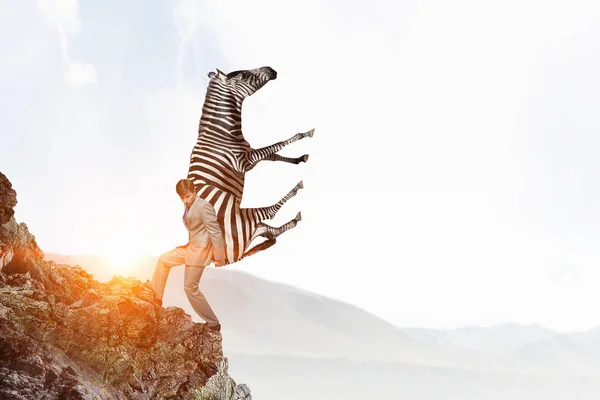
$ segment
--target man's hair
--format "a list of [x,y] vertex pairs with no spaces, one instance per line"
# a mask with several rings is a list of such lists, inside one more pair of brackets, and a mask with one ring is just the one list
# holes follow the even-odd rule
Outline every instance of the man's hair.
[[180,197],[190,192],[195,193],[195,187],[194,182],[188,179],[182,179],[177,182],[176,186],[176,190],[178,194]]

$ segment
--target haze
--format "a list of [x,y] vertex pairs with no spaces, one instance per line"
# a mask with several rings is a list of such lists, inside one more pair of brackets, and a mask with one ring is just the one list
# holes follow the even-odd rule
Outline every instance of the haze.
[[597,155],[599,148],[600,33],[597,1],[369,1],[305,1],[284,6],[278,1],[105,1],[101,2],[0,0],[0,44],[3,55],[0,65],[0,167],[18,192],[17,219],[26,222],[43,250],[60,253],[105,255],[114,259],[115,271],[127,272],[127,262],[137,255],[158,255],[188,240],[181,220],[182,206],[174,191],[175,182],[186,175],[210,70],[229,71],[270,65],[279,76],[244,103],[244,135],[254,147],[267,145],[315,127],[315,137],[285,148],[283,155],[311,154],[308,163],[297,166],[263,163],[247,175],[243,206],[271,205],[303,178],[306,189],[283,208],[272,223],[277,226],[302,211],[303,221],[268,250],[230,267],[354,304],[400,327],[450,328],[471,324],[483,325],[510,322],[541,325],[564,333],[600,325],[595,306],[599,301],[600,222]]

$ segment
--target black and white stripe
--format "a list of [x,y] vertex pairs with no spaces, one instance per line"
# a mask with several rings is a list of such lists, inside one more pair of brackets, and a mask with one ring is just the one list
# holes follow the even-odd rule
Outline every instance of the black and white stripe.
[[200,185],[197,195],[211,203],[215,208],[218,220],[222,230],[227,248],[226,252],[228,263],[238,261],[246,255],[253,240],[259,237],[263,237],[269,240],[272,246],[275,242],[276,237],[295,226],[301,219],[301,212],[297,214],[295,218],[279,227],[271,227],[262,221],[273,218],[279,209],[303,187],[300,181],[289,193],[277,203],[269,207],[257,208],[239,208],[239,199],[233,195],[211,185]]
[[[269,207],[255,208],[240,208],[244,185],[244,173],[252,169],[258,162],[265,160],[286,162],[296,164],[307,161],[308,154],[297,158],[282,157],[276,153],[287,145],[305,137],[312,137],[314,129],[304,133],[300,133],[287,140],[259,149],[253,149],[243,137],[241,113],[243,100],[254,93],[271,80],[276,79],[276,73],[271,67],[262,67],[252,70],[236,71],[226,75],[220,71],[209,73],[210,80],[200,120],[197,141],[191,153],[188,178],[194,182],[199,196],[209,201],[215,208],[226,241],[228,263],[238,261],[245,255],[253,254],[273,245],[277,236],[295,226],[301,219],[300,213],[292,220],[278,228],[266,225],[263,221],[274,217],[276,213],[287,200],[295,195],[302,186],[302,182],[298,183],[292,190],[277,203]],[[260,235],[268,240],[248,250],[249,244]]]

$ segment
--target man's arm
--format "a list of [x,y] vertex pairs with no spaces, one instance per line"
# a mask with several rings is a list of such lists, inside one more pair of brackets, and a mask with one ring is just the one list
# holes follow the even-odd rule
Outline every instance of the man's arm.
[[224,262],[226,258],[225,251],[225,243],[217,218],[214,208],[209,202],[203,202],[200,214],[202,221],[208,230],[214,251],[215,263],[222,261]]

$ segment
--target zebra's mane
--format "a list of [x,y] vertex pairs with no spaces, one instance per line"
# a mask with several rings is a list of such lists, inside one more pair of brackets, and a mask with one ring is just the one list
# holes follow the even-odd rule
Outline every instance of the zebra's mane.
[[245,71],[243,70],[239,70],[231,72],[226,75],[228,79],[229,78],[233,77],[243,72]]

